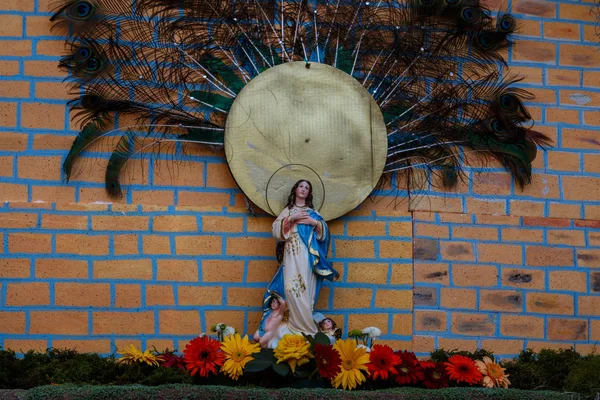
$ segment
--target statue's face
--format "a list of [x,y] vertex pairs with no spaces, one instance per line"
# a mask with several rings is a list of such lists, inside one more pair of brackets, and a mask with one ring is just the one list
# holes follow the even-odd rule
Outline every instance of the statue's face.
[[332,321],[329,319],[325,319],[322,323],[322,329],[325,330],[331,330],[333,326]]
[[271,309],[274,310],[278,310],[280,308],[280,304],[278,300],[276,298],[271,301]]
[[311,187],[310,189],[310,185],[305,181],[302,181],[298,186],[296,189],[296,198],[305,199],[307,198],[310,193]]

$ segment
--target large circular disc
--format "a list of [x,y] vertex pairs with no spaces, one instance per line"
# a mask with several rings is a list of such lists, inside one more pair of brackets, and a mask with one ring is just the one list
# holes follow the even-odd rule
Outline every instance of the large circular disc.
[[377,103],[360,83],[344,72],[328,65],[313,62],[308,69],[305,62],[293,62],[270,68],[249,82],[238,95],[229,112],[225,133],[225,153],[232,175],[242,190],[255,204],[273,215],[277,215],[284,207],[293,185],[298,179],[308,179],[313,185],[315,207],[326,220],[334,219],[354,209],[372,192],[382,174],[387,154],[387,136],[383,116]]

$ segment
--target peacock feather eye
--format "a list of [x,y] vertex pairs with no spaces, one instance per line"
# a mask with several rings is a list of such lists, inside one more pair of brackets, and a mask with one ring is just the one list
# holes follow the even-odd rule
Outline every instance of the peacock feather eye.
[[461,15],[465,21],[470,22],[474,21],[475,17],[475,11],[473,8],[469,7],[465,7],[462,11]]
[[102,61],[95,57],[90,57],[87,61],[85,65],[85,70],[89,72],[95,72],[99,70],[102,66]]
[[497,29],[502,32],[511,32],[514,30],[516,23],[515,18],[508,14],[503,16],[498,20],[497,25]]
[[104,101],[103,98],[97,95],[91,95],[87,94],[89,95],[84,95],[81,100],[81,105],[86,108],[89,109],[95,109],[99,107],[102,103]]
[[493,39],[491,35],[488,33],[483,32],[485,33],[480,33],[477,37],[477,42],[481,48],[485,49],[486,50],[493,48],[495,44]]
[[502,109],[509,112],[513,112],[517,110],[519,102],[515,95],[509,94],[505,94],[500,97],[500,105]]
[[74,59],[78,63],[86,61],[91,55],[92,51],[87,47],[81,47],[75,52]]
[[506,132],[506,128],[503,123],[499,120],[497,119],[493,119],[495,120],[492,120],[490,125],[492,129],[495,133],[497,133],[501,134]]
[[84,20],[89,18],[94,14],[95,8],[93,4],[88,1],[78,1],[73,4],[69,8],[67,12],[68,16],[75,19]]

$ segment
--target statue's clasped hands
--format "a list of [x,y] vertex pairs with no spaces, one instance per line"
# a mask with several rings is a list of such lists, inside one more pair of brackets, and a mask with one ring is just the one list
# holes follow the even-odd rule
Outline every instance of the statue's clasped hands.
[[316,226],[318,222],[313,218],[309,216],[307,212],[305,211],[299,211],[291,216],[291,222],[299,224],[303,224],[310,225],[314,227]]

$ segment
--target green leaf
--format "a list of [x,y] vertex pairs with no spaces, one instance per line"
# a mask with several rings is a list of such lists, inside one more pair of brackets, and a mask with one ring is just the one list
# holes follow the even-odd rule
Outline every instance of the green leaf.
[[341,48],[338,49],[336,68],[340,69],[351,76],[354,63],[354,59],[352,56],[352,50],[348,50]]
[[330,340],[328,336],[322,332],[318,332],[315,336],[315,342],[322,345],[329,345],[331,344]]
[[217,145],[223,145],[224,141],[224,132],[200,127],[195,128],[188,128],[188,135],[181,135],[179,138],[183,140],[186,140],[202,142],[213,143]]
[[[227,113],[231,107],[234,101],[234,98],[229,98],[216,94],[208,92],[198,91],[190,91],[189,96],[194,98],[196,101],[208,104],[217,109],[223,112]],[[205,104],[197,103],[198,106],[206,106]]]
[[259,372],[264,370],[268,368],[273,364],[270,360],[256,357],[252,361],[248,362],[244,368],[245,372]]
[[221,60],[209,54],[202,62],[210,72],[214,74],[219,76],[224,82],[227,87],[237,94],[241,91],[245,84],[232,70],[229,66],[228,66]]
[[288,364],[284,362],[282,363],[276,363],[272,366],[274,371],[280,375],[285,377],[286,376],[289,374],[290,370],[290,368]]

